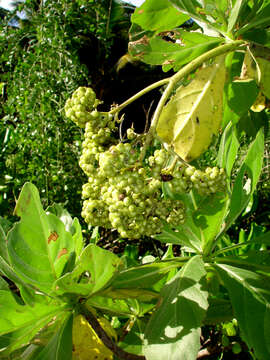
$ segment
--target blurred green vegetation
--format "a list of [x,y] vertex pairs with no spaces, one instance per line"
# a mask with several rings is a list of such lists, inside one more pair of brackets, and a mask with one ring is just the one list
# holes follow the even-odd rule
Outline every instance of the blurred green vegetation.
[[[0,37],[0,83],[2,83],[0,98],[0,141],[1,145],[0,160],[0,211],[2,216],[9,216],[14,206],[14,201],[25,181],[31,181],[39,188],[44,205],[54,202],[63,203],[70,212],[76,216],[80,215],[81,207],[80,194],[84,176],[78,165],[78,159],[81,151],[82,133],[71,121],[65,118],[63,108],[66,100],[78,86],[92,86],[101,98],[104,91],[104,77],[109,78],[116,71],[111,56],[115,57],[114,62],[126,51],[130,14],[134,8],[113,0],[85,1],[60,0],[52,1],[28,0],[24,2],[15,2],[14,12],[1,10]],[[23,17],[19,19],[17,11],[23,12]]]

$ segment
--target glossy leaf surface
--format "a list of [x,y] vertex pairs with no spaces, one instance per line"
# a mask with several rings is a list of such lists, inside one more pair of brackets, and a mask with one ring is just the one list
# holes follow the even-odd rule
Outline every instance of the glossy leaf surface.
[[191,258],[187,264],[165,285],[161,292],[161,298],[156,310],[151,317],[146,329],[145,336],[146,344],[144,350],[147,359],[156,360],[179,360],[179,354],[185,354],[185,359],[195,360],[200,346],[200,327],[207,310],[208,305],[207,298],[208,294],[204,289],[204,278],[206,274],[201,258],[198,255]]
[[61,314],[64,310],[65,306],[59,303],[37,303],[33,306],[18,304],[12,294],[8,291],[0,290],[0,348],[6,354],[8,354],[16,349],[29,342],[43,326],[50,322],[53,317]]
[[49,292],[53,283],[61,274],[69,255],[74,249],[74,244],[71,234],[66,231],[63,223],[54,214],[46,214],[42,207],[37,189],[31,183],[26,183],[22,190],[16,205],[15,213],[21,217],[21,221],[15,224],[15,225],[8,235],[8,252],[12,266],[19,276],[25,281],[33,285],[46,292]]

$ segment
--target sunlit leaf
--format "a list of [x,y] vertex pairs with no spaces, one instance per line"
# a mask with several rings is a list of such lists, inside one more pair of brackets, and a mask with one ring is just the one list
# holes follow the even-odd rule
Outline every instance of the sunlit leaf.
[[167,0],[158,0],[160,1],[152,0],[148,0],[139,7],[135,11],[131,19],[133,23],[140,25],[143,29],[148,30],[161,32],[166,30],[170,30],[180,25],[190,18],[189,16],[182,14],[171,5],[169,4]]
[[25,281],[33,285],[46,292],[50,291],[53,283],[61,274],[69,255],[74,249],[74,244],[71,234],[66,231],[63,223],[54,214],[46,214],[42,207],[37,189],[33,184],[26,183],[22,190],[16,205],[15,213],[21,217],[21,221],[15,224],[13,228],[8,234],[8,252],[12,266],[19,276]]
[[228,32],[232,31],[238,19],[239,15],[241,11],[241,9],[247,2],[247,0],[236,0],[233,7],[232,8],[230,12],[230,14],[228,22]]
[[204,289],[204,278],[206,274],[201,258],[198,255],[191,258],[187,264],[165,285],[161,292],[161,297],[156,310],[150,319],[145,332],[145,342],[144,353],[147,359],[156,360],[179,360],[179,354],[185,354],[185,360],[195,360],[200,346],[200,328],[208,306],[207,298],[208,294]]
[[200,229],[196,225],[194,222],[193,215],[195,211],[194,205],[190,194],[186,194],[179,197],[184,203],[186,207],[186,217],[185,222],[175,229],[174,230],[167,226],[164,226],[163,230],[161,234],[155,235],[155,239],[156,239],[163,243],[173,244],[180,245],[184,251],[190,252],[201,253],[202,251],[202,245]]
[[206,256],[212,249],[213,243],[215,239],[223,229],[223,224],[227,211],[229,203],[228,200],[228,195],[223,193],[217,193],[199,203],[197,211],[194,214],[194,220],[195,224],[199,227],[202,233],[202,242],[203,252]]
[[164,108],[160,117],[157,128],[157,134],[166,143],[173,145],[175,151],[183,160],[190,161],[197,158],[207,149],[211,142],[213,135],[217,133],[222,119],[223,90],[225,79],[224,57],[221,57],[213,64],[207,67],[203,67],[195,73],[195,77],[186,87],[182,86],[178,88],[175,94]]
[[238,138],[237,139],[236,128],[231,124],[233,123],[229,123],[226,127],[222,135],[218,154],[218,165],[226,170],[226,173],[228,177],[231,175],[231,172],[237,156],[238,151],[240,144]]
[[39,330],[48,323],[50,322],[53,317],[58,316],[64,311],[65,305],[58,302],[42,303],[37,303],[33,306],[22,305],[17,303],[11,292],[0,290],[0,348],[4,354],[8,354],[23,345],[28,343]]
[[57,294],[66,293],[73,293],[87,296],[103,289],[123,266],[122,260],[114,254],[93,244],[89,244],[83,251],[79,258],[73,271],[64,275],[55,282],[54,286],[56,290]]

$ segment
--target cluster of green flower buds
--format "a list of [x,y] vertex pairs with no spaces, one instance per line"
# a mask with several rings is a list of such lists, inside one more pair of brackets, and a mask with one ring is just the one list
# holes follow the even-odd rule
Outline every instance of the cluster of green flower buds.
[[85,128],[82,154],[79,163],[82,169],[88,177],[88,182],[83,185],[82,196],[84,200],[82,212],[83,217],[87,223],[93,226],[99,226],[116,229],[122,237],[133,239],[145,236],[151,236],[161,232],[165,223],[175,228],[183,224],[185,217],[185,207],[182,201],[163,197],[163,182],[167,183],[171,192],[179,194],[188,192],[192,189],[196,189],[199,194],[206,195],[212,194],[225,188],[226,178],[224,170],[217,168],[208,168],[202,171],[178,162],[168,174],[167,168],[170,161],[170,155],[164,148],[149,150],[144,160],[140,159],[143,136],[135,133],[133,129],[127,129],[127,143],[119,142],[115,135],[116,126],[114,118],[110,113],[102,113],[97,110],[97,106],[100,102],[91,88],[79,87],[66,103],[65,110],[68,117],[81,127]]

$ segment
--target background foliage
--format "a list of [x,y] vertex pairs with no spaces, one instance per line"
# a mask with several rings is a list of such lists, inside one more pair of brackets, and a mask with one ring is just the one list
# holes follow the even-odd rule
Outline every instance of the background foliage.
[[[5,84],[0,98],[1,130],[0,138],[2,150],[0,156],[1,209],[6,215],[11,211],[15,197],[25,181],[31,181],[37,185],[40,190],[43,201],[47,204],[53,201],[66,203],[67,208],[77,216],[80,212],[80,195],[83,175],[78,166],[78,159],[81,147],[82,133],[73,123],[64,117],[63,108],[66,100],[79,85],[93,86],[102,98],[104,90],[104,72],[107,78],[117,73],[113,65],[125,51],[129,24],[129,12],[134,9],[130,7],[125,8],[115,1],[80,1],[60,0],[49,2],[31,0],[24,2],[18,2],[16,8],[1,23],[0,36],[0,66],[1,82]],[[16,15],[17,10],[23,11],[26,18],[20,20]]]

